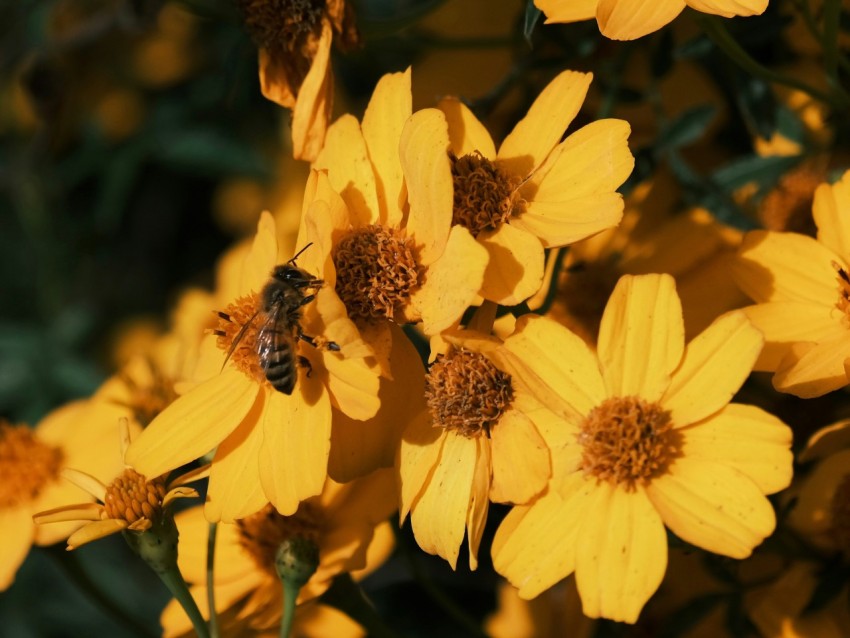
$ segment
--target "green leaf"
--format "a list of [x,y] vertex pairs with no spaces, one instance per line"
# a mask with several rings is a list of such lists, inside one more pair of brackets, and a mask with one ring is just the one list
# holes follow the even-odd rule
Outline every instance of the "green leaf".
[[780,176],[800,162],[802,158],[798,156],[770,156],[764,157],[756,155],[751,155],[734,161],[715,171],[711,177],[712,181],[725,191],[730,192],[749,183],[754,182],[761,186],[775,183]]
[[537,23],[542,15],[542,11],[535,6],[533,0],[527,0],[527,2],[524,14],[523,33],[524,36],[529,45],[532,46],[532,34]]
[[708,126],[714,118],[716,110],[714,106],[706,104],[691,108],[683,113],[663,129],[656,145],[656,151],[659,152],[686,146],[699,139],[705,132]]
[[232,139],[217,131],[207,129],[183,130],[162,139],[153,155],[155,159],[178,169],[207,176],[211,174],[234,174],[263,175],[266,171],[265,164],[261,156],[238,140]]

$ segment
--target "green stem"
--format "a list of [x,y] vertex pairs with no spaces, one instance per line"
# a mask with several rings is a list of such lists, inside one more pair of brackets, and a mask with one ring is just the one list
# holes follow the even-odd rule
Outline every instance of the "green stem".
[[834,97],[792,77],[776,72],[763,66],[751,57],[730,34],[719,18],[705,14],[698,14],[697,19],[704,31],[715,44],[740,67],[749,73],[766,81],[791,87],[802,91],[826,104],[840,107],[846,105],[850,100],[843,90],[838,89]]
[[172,515],[165,515],[162,519],[154,524],[149,530],[142,532],[126,530],[122,533],[127,543],[148,565],[159,577],[187,614],[199,638],[210,638],[208,627],[177,566],[177,548],[179,534]]
[[65,574],[83,594],[90,598],[93,602],[101,608],[103,612],[119,624],[142,638],[154,638],[156,634],[128,613],[107,596],[85,571],[74,553],[65,551],[60,544],[44,548],[46,553],[53,558]]
[[306,537],[296,536],[282,542],[277,549],[275,556],[275,570],[282,583],[283,607],[279,638],[288,638],[294,622],[297,598],[301,589],[309,580],[318,568],[320,560],[318,547],[313,541]]
[[208,529],[207,560],[207,571],[206,575],[207,593],[207,597],[209,612],[209,630],[210,638],[218,638],[219,634],[218,622],[215,601],[215,582],[214,577],[215,555],[215,550],[217,534],[217,523],[210,523]]
[[370,638],[397,638],[396,634],[384,623],[375,609],[367,599],[360,588],[352,579],[348,573],[343,573],[336,577],[327,591],[321,596],[320,601],[341,611],[354,620],[363,627]]
[[282,601],[283,613],[279,633],[280,638],[289,638],[294,621],[296,605],[299,590],[293,587],[284,585],[282,588]]

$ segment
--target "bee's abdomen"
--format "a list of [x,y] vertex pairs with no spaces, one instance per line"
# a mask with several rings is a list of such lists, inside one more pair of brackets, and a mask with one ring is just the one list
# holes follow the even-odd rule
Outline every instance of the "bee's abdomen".
[[266,378],[277,391],[290,395],[294,388],[297,376],[297,369],[291,345],[285,341],[277,342],[274,347],[266,356],[264,361],[262,362]]

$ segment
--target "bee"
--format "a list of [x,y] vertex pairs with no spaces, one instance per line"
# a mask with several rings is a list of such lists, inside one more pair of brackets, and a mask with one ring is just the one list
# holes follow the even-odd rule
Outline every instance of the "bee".
[[[316,348],[321,347],[315,338],[304,334],[301,325],[301,308],[313,301],[317,291],[325,282],[296,266],[296,259],[312,244],[308,244],[285,264],[276,266],[273,270],[269,281],[261,291],[261,307],[240,329],[233,341],[225,360],[225,364],[245,334],[247,330],[259,316],[263,314],[263,322],[257,333],[256,351],[260,365],[269,383],[278,391],[290,396],[294,389],[297,377],[297,366],[306,367],[308,378],[312,369],[309,359],[295,354],[296,341],[303,341]],[[329,351],[340,351],[339,345],[328,340],[321,345]],[[222,318],[230,320],[229,314],[219,313]]]

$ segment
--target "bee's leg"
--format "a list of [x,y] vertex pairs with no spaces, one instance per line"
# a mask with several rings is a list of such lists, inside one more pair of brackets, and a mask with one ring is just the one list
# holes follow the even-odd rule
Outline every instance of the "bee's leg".
[[310,362],[306,357],[302,356],[297,356],[298,366],[305,368],[307,370],[306,375],[309,379],[312,372],[312,366]]
[[308,295],[303,298],[299,304],[299,307],[304,306],[315,300],[315,295]]
[[318,349],[323,347],[328,350],[337,352],[340,351],[340,346],[334,342],[309,336],[303,333],[299,332],[297,336],[301,340]]

